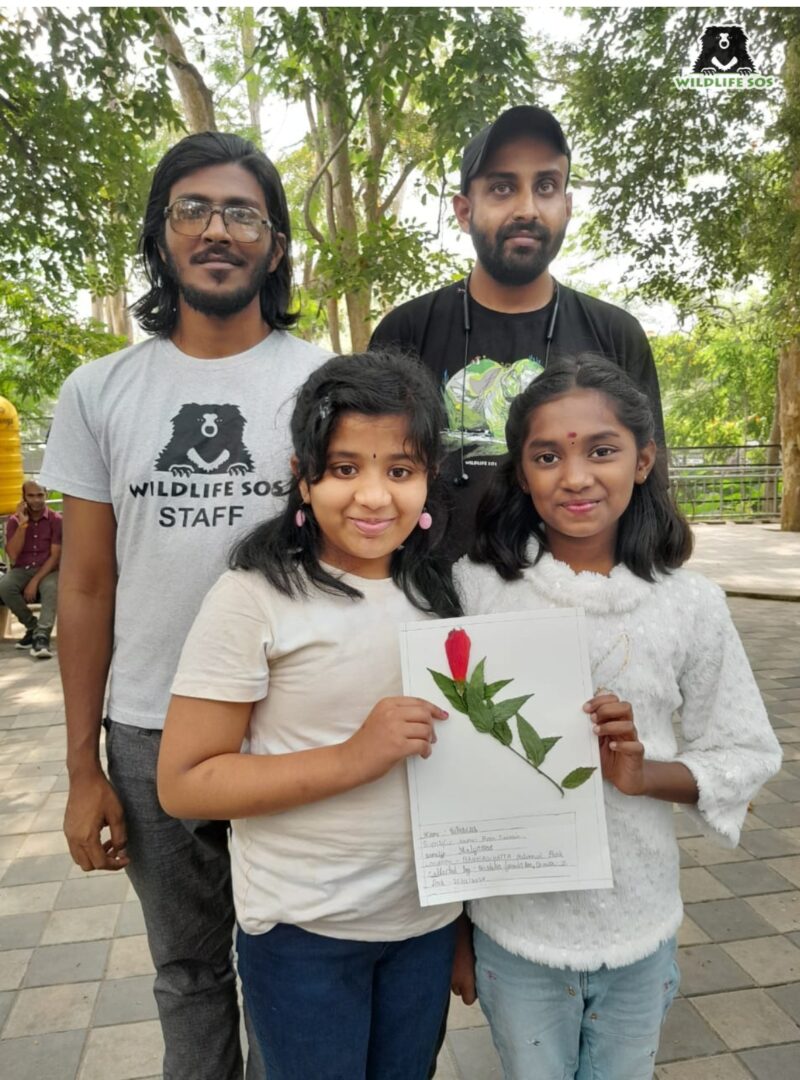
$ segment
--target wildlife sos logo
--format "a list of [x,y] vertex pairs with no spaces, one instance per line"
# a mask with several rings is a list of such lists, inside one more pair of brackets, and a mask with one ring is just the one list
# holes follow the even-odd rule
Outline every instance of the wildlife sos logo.
[[208,405],[190,403],[183,405],[172,419],[173,430],[171,438],[160,454],[155,465],[156,471],[168,471],[174,476],[190,476],[195,473],[241,475],[254,471],[252,457],[244,444],[243,435],[246,422],[238,407],[232,404]]
[[[231,527],[245,520],[249,500],[285,496],[290,488],[289,476],[271,481],[255,477],[255,464],[244,438],[246,420],[237,404],[193,403],[182,404],[171,420],[172,432],[153,462],[152,469],[161,477],[128,484],[128,489],[134,499],[158,498],[158,524],[164,528]],[[259,509],[259,517],[276,511]]]
[[770,89],[777,81],[774,76],[759,74],[749,52],[747,35],[740,25],[706,26],[690,74],[675,76],[676,86],[680,89],[719,89],[732,90],[755,89]]

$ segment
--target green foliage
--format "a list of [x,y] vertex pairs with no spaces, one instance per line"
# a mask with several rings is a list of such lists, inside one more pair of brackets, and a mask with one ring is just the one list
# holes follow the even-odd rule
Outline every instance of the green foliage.
[[145,42],[143,68],[132,43],[149,38],[154,9],[114,8],[64,11],[51,7],[0,12],[0,182],[0,224],[3,238],[0,253],[0,272],[11,278],[40,277],[52,288],[91,288],[96,294],[113,292],[125,279],[125,261],[134,247],[146,185],[143,143],[154,135],[159,121],[178,121],[170,99],[164,66]]
[[776,393],[777,329],[773,309],[757,301],[731,310],[704,314],[689,333],[675,333],[651,339],[659,375],[665,414],[667,444],[671,446],[733,445],[769,441]]
[[[558,67],[565,90],[565,108],[578,137],[580,156],[576,173],[592,186],[593,217],[583,237],[593,250],[631,255],[629,280],[644,297],[669,299],[686,309],[724,287],[740,284],[765,271],[778,281],[786,264],[787,240],[797,229],[798,212],[790,206],[789,189],[792,167],[797,168],[798,144],[787,123],[780,75],[786,38],[800,34],[800,13],[774,8],[719,9],[673,8],[585,9],[586,33],[577,44],[563,51]],[[706,25],[743,24],[749,36],[748,46],[760,73],[776,75],[776,88],[733,92],[677,88],[673,77],[691,69]]]
[[42,398],[55,398],[63,381],[72,370],[82,363],[123,347],[126,343],[125,339],[108,334],[102,325],[91,320],[79,321],[59,311],[52,297],[36,291],[28,285],[14,283],[0,277],[0,324],[2,328],[0,339],[0,394],[13,402],[20,413],[28,417],[37,415]]

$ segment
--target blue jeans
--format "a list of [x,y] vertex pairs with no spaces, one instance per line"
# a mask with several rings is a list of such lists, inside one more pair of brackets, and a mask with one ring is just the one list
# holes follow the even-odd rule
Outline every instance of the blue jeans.
[[248,1010],[271,1080],[428,1080],[448,999],[455,938],[455,922],[442,929],[400,942],[368,942],[336,939],[311,933],[291,925],[279,924],[265,934],[250,935],[238,929],[238,965]]
[[159,805],[156,789],[156,765],[162,732],[106,721],[106,744],[110,779],[123,805],[127,827],[128,875],[142,904],[149,946],[156,971],[154,990],[165,1044],[163,1080],[256,1080],[264,1080],[264,1065],[252,1039],[245,1072],[240,1041],[240,1020],[232,955],[235,923],[227,842],[227,822],[183,821],[168,816]]
[[490,1024],[493,1040],[500,1056],[506,1080],[649,1080],[653,1077],[661,1025],[679,985],[675,938],[670,940],[649,956],[628,966],[584,972],[553,968],[521,958],[503,949],[476,927],[474,934],[477,985],[480,1002]]

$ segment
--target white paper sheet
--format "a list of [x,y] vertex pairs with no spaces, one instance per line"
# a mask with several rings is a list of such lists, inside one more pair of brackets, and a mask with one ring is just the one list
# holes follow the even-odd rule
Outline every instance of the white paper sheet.
[[[405,693],[432,701],[448,711],[450,718],[437,724],[437,741],[429,759],[411,758],[408,766],[414,846],[420,901],[423,906],[464,899],[510,894],[612,887],[598,744],[582,706],[593,694],[583,612],[575,609],[546,610],[404,624],[401,630],[401,650]],[[464,628],[471,640],[469,675],[485,657],[485,684],[505,679],[514,680],[491,697],[494,704],[527,694],[533,695],[518,711],[543,739],[560,736],[539,766],[555,781],[554,785],[490,734],[476,730],[468,716],[454,709],[430,675],[428,668],[452,677],[444,646],[449,632]],[[560,793],[556,786],[577,767],[594,767],[595,771],[580,787]],[[518,732],[516,716],[511,718],[512,748],[526,757]]]

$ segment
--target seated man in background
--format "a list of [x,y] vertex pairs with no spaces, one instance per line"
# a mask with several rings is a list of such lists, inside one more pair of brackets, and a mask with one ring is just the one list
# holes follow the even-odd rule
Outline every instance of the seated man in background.
[[[0,579],[0,599],[25,627],[26,633],[17,643],[16,648],[30,649],[32,656],[41,659],[50,658],[50,637],[55,619],[62,522],[61,515],[46,506],[47,490],[35,481],[27,479],[22,488],[22,498],[14,514],[10,516],[6,524],[6,553],[11,568]],[[38,621],[28,605],[36,602],[38,594],[41,600],[41,610]]]

